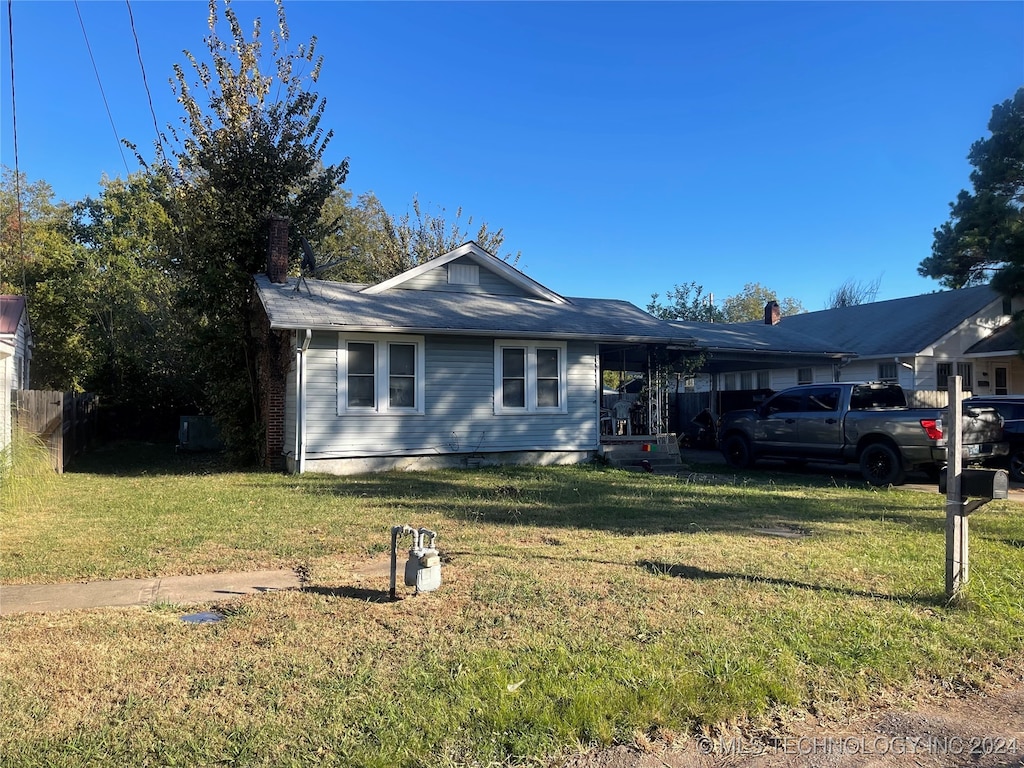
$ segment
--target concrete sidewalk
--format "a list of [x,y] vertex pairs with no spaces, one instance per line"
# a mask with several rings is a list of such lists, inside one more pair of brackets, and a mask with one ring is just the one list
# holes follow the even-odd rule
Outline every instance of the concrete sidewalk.
[[109,607],[144,606],[157,603],[189,604],[214,602],[241,595],[288,589],[297,589],[301,586],[298,577],[293,570],[273,570],[247,573],[225,573],[143,579],[127,579],[80,583],[37,585],[0,585],[0,615],[30,612],[44,612]]

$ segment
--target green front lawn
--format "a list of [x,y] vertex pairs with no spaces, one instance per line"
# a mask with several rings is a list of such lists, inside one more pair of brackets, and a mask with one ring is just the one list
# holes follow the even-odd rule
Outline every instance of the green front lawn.
[[[64,477],[6,478],[0,498],[0,582],[33,583],[301,566],[311,574],[308,589],[225,601],[226,621],[196,626],[179,620],[196,607],[169,606],[0,617],[0,753],[8,765],[439,765],[537,762],[582,745],[680,737],[703,725],[809,708],[824,711],[928,684],[981,684],[999,667],[1024,667],[1024,506],[996,501],[971,518],[971,582],[966,602],[952,608],[944,604],[944,506],[940,495],[762,474],[674,479],[592,467],[522,468],[337,477],[228,472],[199,460],[173,457],[163,445],[95,452]],[[392,524],[435,528],[445,561],[439,592],[388,603],[386,578],[357,580],[354,570],[388,552]]]

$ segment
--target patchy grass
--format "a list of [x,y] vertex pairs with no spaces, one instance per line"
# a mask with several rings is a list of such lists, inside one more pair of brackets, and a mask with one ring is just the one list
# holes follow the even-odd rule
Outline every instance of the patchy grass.
[[[94,455],[74,472],[3,501],[0,580],[23,583],[303,566],[311,579],[307,590],[246,597],[221,606],[229,618],[206,626],[180,622],[181,606],[0,617],[0,751],[9,765],[187,764],[395,766],[534,763],[577,746],[677,735],[730,719],[766,717],[781,709],[826,710],[926,683],[975,685],[1000,664],[1020,668],[1024,655],[1024,516],[1016,503],[992,503],[971,518],[972,583],[965,606],[944,606],[944,501],[937,494],[849,487],[807,477],[780,482],[764,474],[695,482],[588,467],[522,468],[338,478],[229,472],[194,457],[175,457],[159,445]],[[356,581],[352,569],[387,552],[392,524],[436,528],[445,562],[440,592],[387,603],[387,579]]]

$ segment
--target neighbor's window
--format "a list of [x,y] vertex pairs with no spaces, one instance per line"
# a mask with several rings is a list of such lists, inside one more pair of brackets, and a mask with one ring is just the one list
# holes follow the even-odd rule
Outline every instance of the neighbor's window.
[[733,373],[728,373],[723,375],[723,382],[722,386],[723,390],[727,391],[736,390],[736,375]]
[[897,364],[894,362],[878,363],[878,381],[883,382],[898,382]]
[[559,343],[542,343],[507,341],[500,340],[495,343],[495,412],[536,412],[567,413],[566,394],[566,345]]
[[[973,367],[972,363],[956,363],[956,375],[961,376],[961,385],[963,390],[969,390],[973,388]],[[952,363],[938,363],[936,368],[937,380],[937,389],[942,390],[948,390],[948,379],[953,375],[954,368]]]
[[797,372],[797,384],[808,384],[813,383],[813,369],[809,367],[805,367],[803,368],[799,368]]
[[339,335],[338,358],[338,414],[369,413],[409,413],[422,414],[424,410],[424,347],[422,337],[389,336]]
[[761,370],[756,372],[756,383],[757,389],[770,389],[770,372],[767,370]]
[[973,389],[973,363],[957,363],[957,373],[962,379],[962,388],[965,390],[969,390]]

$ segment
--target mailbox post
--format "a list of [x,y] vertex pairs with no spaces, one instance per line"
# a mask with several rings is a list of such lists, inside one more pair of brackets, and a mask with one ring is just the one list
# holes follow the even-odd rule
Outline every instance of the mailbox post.
[[947,468],[940,473],[939,492],[946,492],[946,599],[954,599],[969,579],[968,515],[990,500],[1008,498],[1008,474],[1003,470],[971,469],[964,470],[962,464],[962,440],[963,422],[961,376],[949,378],[949,424],[947,428]]
[[953,376],[948,379],[949,402],[948,406],[949,418],[947,445],[946,558],[945,581],[947,599],[954,599],[968,579],[968,518],[964,508],[965,502],[961,493],[962,467],[961,442],[963,422],[961,376]]

